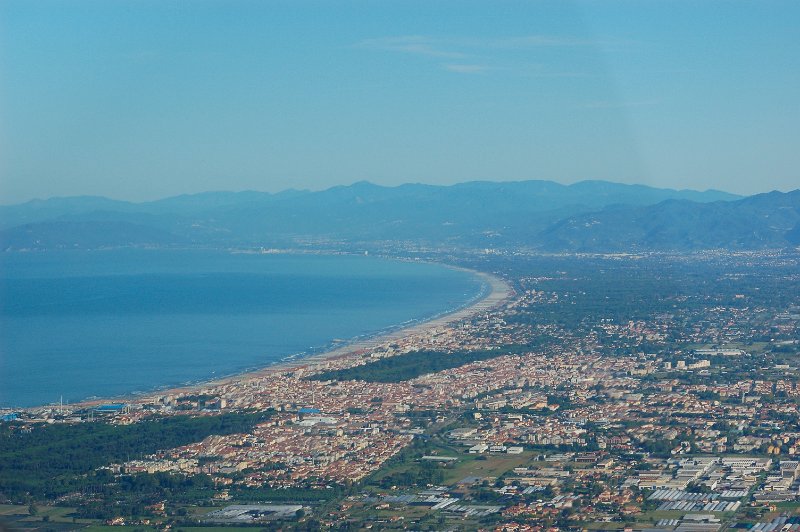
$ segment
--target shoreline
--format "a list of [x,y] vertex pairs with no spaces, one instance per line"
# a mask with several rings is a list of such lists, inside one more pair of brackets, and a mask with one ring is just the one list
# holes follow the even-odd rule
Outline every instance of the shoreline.
[[468,271],[482,278],[489,288],[488,293],[465,306],[451,312],[447,312],[424,321],[418,322],[367,338],[349,343],[345,345],[293,360],[282,361],[270,366],[257,370],[238,375],[241,377],[250,376],[260,376],[273,370],[280,371],[303,368],[318,363],[341,358],[351,354],[374,348],[391,341],[398,340],[415,335],[465,319],[494,308],[509,298],[513,291],[508,283],[494,275],[464,268],[457,268],[464,271]]
[[[247,382],[277,373],[307,369],[315,365],[357,354],[389,342],[416,335],[463,320],[495,308],[507,300],[513,293],[511,286],[502,278],[489,273],[451,265],[436,263],[449,268],[468,272],[482,279],[488,288],[486,293],[465,305],[450,312],[445,312],[426,320],[412,323],[407,326],[399,325],[386,331],[361,339],[356,338],[342,345],[322,347],[320,352],[302,356],[302,352],[290,355],[269,365],[219,378],[184,385],[170,386],[140,393],[100,398],[93,398],[68,404],[71,410],[95,407],[103,404],[118,403],[134,404],[151,402],[155,397],[191,393],[212,388]],[[58,405],[48,404],[16,409],[18,411],[32,411],[58,407]]]

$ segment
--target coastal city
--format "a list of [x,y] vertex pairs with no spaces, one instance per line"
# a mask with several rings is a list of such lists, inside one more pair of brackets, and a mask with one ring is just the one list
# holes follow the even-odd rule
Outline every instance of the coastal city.
[[351,0],[0,0],[0,532],[789,532],[800,528],[800,0],[561,0],[509,1]]
[[[735,528],[771,530],[800,528],[800,278],[796,253],[725,253],[561,256],[513,255],[488,251],[438,259],[486,273],[492,294],[471,308],[413,329],[222,381],[113,401],[3,411],[0,484],[1,507],[21,528],[64,530],[79,527],[131,525],[146,529],[241,526],[286,530],[342,529],[479,530],[651,530],[714,531]],[[48,452],[74,453],[71,438],[98,445],[97,457],[82,471],[44,463]],[[101,438],[125,440],[126,453],[105,452]],[[95,443],[91,427],[103,427]],[[140,436],[148,426],[157,437]]]

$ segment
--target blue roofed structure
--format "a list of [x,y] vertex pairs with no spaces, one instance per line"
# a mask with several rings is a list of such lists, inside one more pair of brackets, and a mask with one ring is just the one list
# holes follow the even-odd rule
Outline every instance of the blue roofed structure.
[[121,412],[125,410],[128,405],[121,403],[117,403],[113,404],[106,404],[98,406],[94,411],[101,412],[107,412],[111,413],[116,412]]

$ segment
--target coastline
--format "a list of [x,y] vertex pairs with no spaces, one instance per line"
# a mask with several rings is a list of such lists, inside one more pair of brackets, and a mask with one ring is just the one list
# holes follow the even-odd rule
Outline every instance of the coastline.
[[[219,381],[222,384],[228,384],[238,378],[251,377],[258,377],[276,371],[285,371],[308,367],[318,363],[336,359],[377,347],[383,344],[418,334],[462,320],[492,309],[496,307],[509,298],[513,291],[508,283],[494,275],[464,268],[457,268],[464,271],[468,271],[482,278],[489,288],[488,292],[482,297],[463,307],[426,320],[360,340],[315,354],[293,360],[282,361],[267,367]],[[215,381],[206,385],[217,384]]]
[[[133,404],[151,402],[155,397],[193,393],[221,386],[240,384],[274,374],[311,368],[316,365],[358,354],[386,343],[416,335],[463,320],[495,308],[507,300],[513,293],[511,286],[504,280],[493,274],[451,265],[442,265],[450,268],[468,272],[482,279],[488,288],[487,292],[465,306],[433,317],[427,320],[416,322],[361,339],[355,339],[343,345],[327,348],[320,352],[304,356],[298,353],[266,366],[218,378],[180,386],[170,386],[141,393],[91,399],[70,403],[70,409],[89,408],[111,403],[124,403]],[[25,411],[40,410],[54,405],[41,405],[19,409]]]

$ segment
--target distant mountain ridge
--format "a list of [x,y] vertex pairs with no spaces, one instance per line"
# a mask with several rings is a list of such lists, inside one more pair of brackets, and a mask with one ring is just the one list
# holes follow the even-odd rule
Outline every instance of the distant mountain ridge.
[[[674,190],[599,181],[583,181],[569,186],[547,181],[489,182],[483,181],[444,186],[415,184],[387,187],[364,182],[317,191],[289,190],[275,194],[260,192],[210,192],[135,203],[88,196],[38,200],[11,206],[0,206],[0,246],[5,250],[106,247],[133,245],[155,245],[354,247],[398,243],[425,246],[516,248],[521,247],[551,251],[687,250],[723,247],[750,249],[792,246],[798,222],[798,194],[778,192],[746,198],[719,191]],[[740,223],[725,222],[730,216],[739,219]],[[779,209],[780,214],[768,215],[771,208]]]

